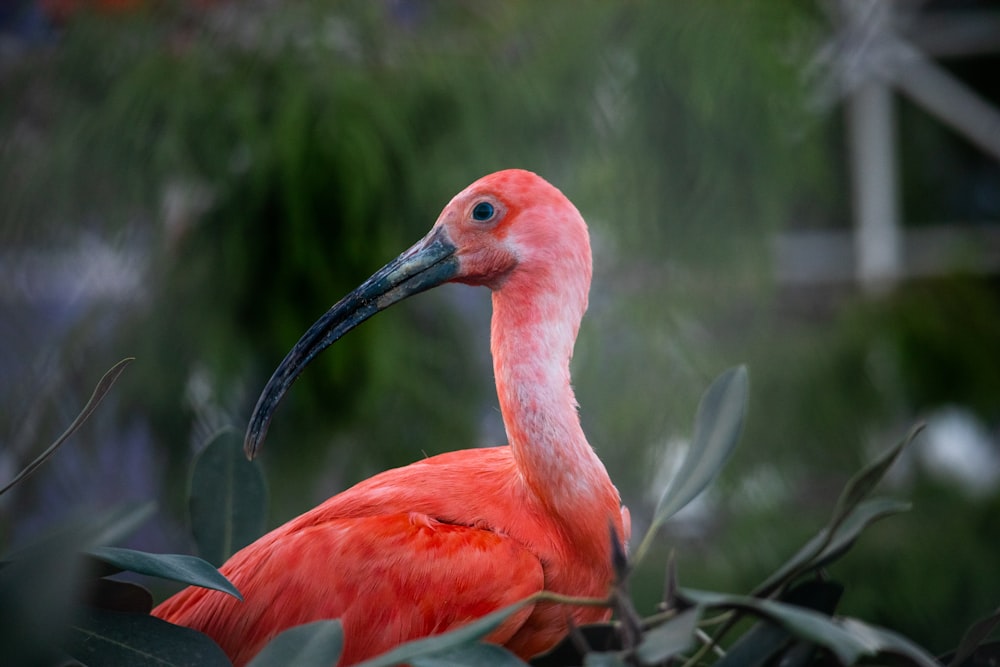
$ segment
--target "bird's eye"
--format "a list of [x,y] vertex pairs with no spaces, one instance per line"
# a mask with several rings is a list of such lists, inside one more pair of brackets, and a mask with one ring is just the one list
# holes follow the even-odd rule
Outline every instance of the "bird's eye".
[[475,205],[472,211],[472,216],[474,220],[482,222],[487,221],[493,217],[495,212],[494,206],[488,202],[482,201]]

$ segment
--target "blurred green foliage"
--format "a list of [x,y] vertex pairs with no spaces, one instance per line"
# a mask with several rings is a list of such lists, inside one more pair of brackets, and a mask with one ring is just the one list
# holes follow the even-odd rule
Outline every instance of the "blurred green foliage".
[[[923,414],[950,403],[966,404],[995,429],[1000,401],[996,359],[1000,312],[995,287],[972,277],[921,283],[877,301],[841,295],[819,310],[791,311],[772,279],[770,236],[802,215],[823,221],[846,209],[835,117],[808,112],[800,71],[828,27],[810,2],[368,2],[263,4],[198,13],[173,4],[112,17],[80,15],[47,44],[5,65],[0,112],[0,245],[7,249],[70,246],[89,234],[143,253],[143,292],[130,302],[95,302],[57,342],[73,379],[126,354],[137,356],[116,407],[123,425],[138,415],[149,421],[156,447],[168,452],[166,502],[181,514],[189,450],[221,422],[241,428],[260,387],[294,341],[330,304],[424,233],[448,198],[482,173],[513,166],[535,170],[564,190],[590,222],[595,250],[595,285],[573,368],[584,426],[639,522],[647,515],[662,444],[685,435],[701,388],[723,367],[747,361],[755,380],[746,441],[710,502],[711,519],[693,536],[678,529],[662,547],[676,545],[684,581],[718,590],[745,590],[788,554],[823,516],[841,481],[866,458],[869,442],[892,440]],[[422,296],[370,322],[316,360],[277,413],[266,457],[275,524],[374,471],[428,454],[502,439],[487,357],[485,293],[468,298],[458,290]],[[862,542],[851,561],[881,594],[846,599],[852,613],[920,637],[932,624],[911,602],[920,594],[927,609],[955,609],[954,627],[933,626],[948,637],[996,605],[1000,576],[982,561],[998,555],[989,530],[974,531],[998,502],[915,482],[913,516],[894,538],[908,565],[880,577],[890,546]],[[939,545],[961,545],[970,567],[946,567]],[[644,572],[637,592],[659,590],[660,572]],[[16,411],[2,411],[0,433],[15,431]],[[0,398],[12,405],[20,389],[10,388]]]
[[[741,438],[747,409],[748,375],[745,366],[721,374],[704,393],[698,407],[689,448],[657,504],[652,519],[633,554],[626,554],[616,538],[609,554],[614,573],[606,597],[588,600],[615,612],[615,620],[579,627],[549,650],[526,663],[502,646],[479,643],[525,605],[540,602],[579,604],[578,599],[543,590],[450,631],[412,639],[364,662],[364,666],[411,664],[425,667],[461,665],[528,665],[551,667],[582,664],[657,665],[680,659],[691,665],[759,665],[789,662],[813,665],[893,664],[917,667],[966,666],[988,662],[1000,647],[1000,642],[983,642],[1000,620],[1000,611],[978,622],[956,642],[952,659],[935,659],[923,646],[895,632],[835,612],[845,587],[822,574],[825,568],[846,554],[871,522],[907,510],[909,503],[871,495],[917,431],[883,452],[847,481],[825,526],[747,595],[681,588],[670,556],[667,566],[667,585],[654,613],[642,618],[630,594],[631,579],[660,528],[715,481]],[[241,592],[209,562],[191,555],[157,554],[111,546],[155,513],[152,502],[75,518],[0,559],[0,635],[7,659],[17,664],[62,664],[81,660],[91,664],[161,665],[166,664],[229,665],[230,660],[217,643],[224,637],[167,622],[172,612],[154,608],[151,593],[137,583],[113,578],[125,572],[211,589],[243,600]],[[264,487],[257,464],[239,458],[239,441],[228,434],[214,437],[194,462],[190,494],[191,526],[200,550],[221,559],[261,533],[266,493],[243,506],[234,501],[239,488]],[[305,607],[297,625],[281,627],[249,664],[253,667],[269,665],[327,665],[337,661],[346,639],[339,619],[313,619],[316,610]],[[90,400],[63,435],[9,485],[0,490],[1,496],[21,482],[87,420],[130,360],[125,360],[106,372]],[[286,572],[291,581],[316,573]],[[263,602],[246,598],[249,614]],[[179,605],[208,603],[204,598]]]

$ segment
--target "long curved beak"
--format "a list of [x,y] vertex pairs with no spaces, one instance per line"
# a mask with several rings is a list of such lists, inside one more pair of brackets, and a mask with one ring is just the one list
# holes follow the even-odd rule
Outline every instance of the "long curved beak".
[[454,277],[458,270],[458,262],[453,245],[442,228],[435,227],[427,236],[380,269],[357,288],[338,302],[307,330],[276,369],[260,395],[248,425],[243,449],[250,460],[258,453],[275,409],[293,382],[316,355],[366,319],[397,302],[441,284]]

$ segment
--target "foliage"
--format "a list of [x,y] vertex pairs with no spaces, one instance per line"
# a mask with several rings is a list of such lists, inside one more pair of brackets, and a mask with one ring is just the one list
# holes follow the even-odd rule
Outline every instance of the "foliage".
[[245,459],[239,438],[231,430],[215,435],[199,453],[193,465],[189,495],[189,508],[193,536],[202,557],[218,566],[238,550],[264,533],[267,501],[266,484],[259,466]]
[[[971,278],[917,286],[871,303],[809,293],[803,318],[771,282],[769,234],[790,224],[815,225],[846,218],[848,197],[836,132],[839,112],[815,115],[806,110],[800,72],[822,38],[817,4],[733,1],[428,3],[421,0],[273,3],[250,1],[231,14],[223,2],[202,13],[175,1],[111,17],[86,14],[0,65],[0,260],[30,263],[37,253],[97,245],[138,255],[138,279],[124,298],[31,302],[29,315],[1,300],[0,469],[18,470],[47,424],[67,423],[98,372],[123,348],[139,358],[80,438],[85,446],[56,458],[77,473],[77,497],[129,481],[144,494],[163,483],[163,520],[142,527],[166,532],[164,550],[190,551],[183,534],[162,529],[187,509],[184,477],[191,453],[222,427],[240,425],[268,371],[310,322],[346,290],[425,231],[448,197],[479,174],[509,165],[536,169],[565,191],[589,220],[595,251],[595,286],[574,361],[574,378],[586,431],[642,526],[657,502],[645,490],[683,428],[714,368],[749,358],[756,382],[744,448],[703,501],[714,511],[701,533],[679,516],[630,579],[637,609],[653,609],[666,543],[681,545],[676,562],[691,588],[749,591],[810,535],[842,480],[870,456],[870,445],[939,406],[961,401],[995,427],[998,403],[996,286]],[[482,305],[457,293],[423,296],[320,358],[278,414],[267,459],[272,525],[371,472],[457,446],[504,441],[489,384]],[[878,584],[850,587],[841,610],[904,631],[937,650],[951,645],[968,612],[989,607],[1000,584],[994,526],[1000,495],[971,500],[922,473],[904,492],[918,508],[868,536],[832,568],[836,578]],[[61,475],[36,475],[0,508],[0,528],[23,533],[68,505],[50,489],[67,485]],[[937,201],[956,196],[926,183],[969,182],[927,134],[937,173],[929,182],[903,177]],[[153,455],[136,454],[150,469],[119,463],[124,429],[147,429]],[[211,527],[219,546],[197,544],[197,553],[214,563],[240,542]],[[113,452],[115,477],[98,477],[68,455],[88,463],[96,452]],[[778,490],[762,502],[749,502],[760,477]],[[922,131],[906,126],[901,147]]]
[[[869,497],[915,432],[854,475],[846,485],[827,525],[797,553],[748,595],[728,594],[679,587],[675,570],[668,566],[664,598],[652,616],[640,618],[629,594],[629,577],[648,552],[647,543],[661,526],[717,476],[741,435],[747,401],[747,371],[743,367],[725,372],[707,389],[699,407],[691,449],[674,482],[665,492],[646,536],[632,559],[612,545],[617,581],[607,599],[580,600],[543,591],[448,633],[412,641],[363,663],[365,667],[385,667],[404,663],[424,667],[526,664],[502,648],[478,643],[520,607],[539,600],[608,606],[617,611],[615,622],[573,629],[569,638],[547,654],[532,660],[534,667],[580,664],[609,665],[715,664],[719,666],[779,664],[824,665],[884,664],[935,667],[944,665],[917,644],[892,631],[834,613],[843,588],[824,577],[825,567],[845,554],[862,531],[879,518],[908,509],[904,503]],[[6,556],[0,570],[0,630],[6,657],[16,664],[63,664],[74,660],[87,664],[228,665],[228,659],[208,636],[149,617],[152,597],[136,584],[108,578],[125,570],[240,595],[211,564],[192,556],[159,555],[108,546],[150,515],[149,506],[119,510],[76,522]],[[275,637],[250,664],[254,667],[277,665],[326,666],[336,661],[344,638],[337,620],[322,620],[291,628]],[[1000,611],[971,626],[948,663],[959,667],[996,652],[999,644],[984,644],[1000,621]],[[226,456],[202,456],[196,460],[196,475],[208,475],[203,466],[217,467],[222,480],[232,480],[233,466]],[[94,394],[98,402],[123,367],[120,363],[102,380]],[[95,406],[93,399],[58,442],[66,441]],[[212,530],[231,531],[231,513],[229,522],[207,517]],[[196,505],[195,524],[207,506]],[[255,500],[247,510],[261,509]]]
[[321,620],[293,627],[279,634],[249,662],[249,667],[282,667],[286,665],[333,665],[340,654],[343,641],[343,631],[338,620]]
[[[423,233],[449,196],[477,175],[509,165],[535,169],[566,189],[601,235],[647,261],[662,261],[664,246],[676,262],[759,257],[758,231],[781,221],[773,209],[815,163],[801,144],[792,167],[789,128],[809,125],[798,104],[760,91],[795,84],[795,73],[776,52],[783,36],[804,22],[799,13],[735,3],[633,3],[520,2],[427,7],[422,3],[349,2],[247,10],[229,31],[171,10],[120,17],[115,23],[95,16],[69,24],[57,49],[12,76],[21,104],[7,109],[10,126],[24,119],[37,143],[10,142],[0,163],[8,204],[0,212],[5,242],[62,239],[71,232],[61,221],[81,219],[123,245],[137,243],[151,253],[142,302],[126,311],[100,307],[92,316],[120,322],[109,337],[144,360],[132,379],[144,401],[124,400],[123,411],[148,413],[159,441],[182,461],[197,407],[181,403],[193,373],[202,373],[234,413],[248,410],[249,391],[319,313],[371,271]],[[441,451],[440,442],[475,442],[482,405],[492,402],[489,386],[460,371],[481,359],[457,325],[455,310],[428,295],[421,310],[401,307],[396,324],[372,322],[364,335],[344,340],[337,355],[322,355],[275,421],[274,441],[294,441],[302,456],[276,459],[275,485],[311,474],[321,443],[337,435],[342,459],[377,468],[408,462],[413,451]],[[718,49],[696,37],[725,29],[728,49]],[[358,424],[365,424],[365,448],[353,446]],[[431,343],[419,348],[408,344],[414,331]]]
[[[931,425],[944,406],[963,406],[995,432],[1000,386],[996,374],[979,372],[1000,364],[994,341],[1000,333],[1000,308],[990,284],[969,275],[915,282],[874,301],[842,296],[836,312],[812,322],[800,315],[742,330],[742,336],[758,339],[759,344],[734,343],[732,350],[755,349],[748,363],[757,371],[746,436],[755,446],[737,451],[730,475],[721,476],[726,498],[717,500],[718,517],[703,540],[712,544],[708,551],[697,546],[678,556],[680,566],[692,574],[698,586],[723,586],[732,591],[750,588],[767,575],[775,558],[802,543],[835,489],[891,433],[918,419]],[[983,539],[1000,506],[997,492],[976,494],[943,476],[941,468],[925,458],[931,439],[930,428],[920,434],[888,477],[893,490],[911,500],[915,508],[854,547],[854,558],[839,561],[832,569],[834,577],[854,580],[861,576],[877,584],[849,589],[841,606],[852,614],[901,629],[938,653],[950,647],[961,628],[949,624],[970,609],[984,610],[993,605],[1000,583],[995,542]],[[761,498],[749,484],[755,478],[767,481],[772,489]]]

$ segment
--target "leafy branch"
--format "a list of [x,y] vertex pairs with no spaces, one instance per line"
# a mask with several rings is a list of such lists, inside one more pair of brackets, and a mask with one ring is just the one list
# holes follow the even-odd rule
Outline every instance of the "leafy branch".
[[[826,577],[825,567],[848,552],[863,531],[882,518],[907,510],[908,503],[871,495],[894,461],[921,430],[919,426],[848,480],[826,525],[749,594],[734,594],[681,587],[672,555],[667,563],[663,600],[654,613],[643,617],[637,611],[629,591],[629,576],[650,553],[657,531],[715,479],[739,441],[746,412],[748,385],[747,369],[740,367],[724,372],[706,391],[697,411],[691,445],[675,477],[661,497],[648,530],[630,559],[612,532],[614,585],[605,598],[584,598],[543,591],[450,632],[414,640],[362,663],[362,667],[385,667],[402,664],[425,667],[464,665],[525,666],[523,661],[502,647],[483,643],[484,638],[523,607],[545,601],[570,606],[602,606],[615,610],[615,621],[574,628],[556,648],[531,660],[531,667],[563,667],[568,665],[724,667],[790,664],[811,666],[891,664],[912,667],[967,667],[1000,654],[1000,643],[987,641],[1000,624],[1000,611],[972,625],[953,653],[938,660],[914,642],[890,630],[834,613],[844,588]],[[14,663],[76,660],[96,664],[229,666],[230,662],[217,645],[205,635],[149,616],[153,598],[141,585],[112,578],[125,571],[218,590],[240,598],[240,592],[210,563],[196,556],[147,553],[113,546],[155,513],[153,504],[118,508],[56,530],[4,558],[0,574],[0,643]],[[238,438],[225,430],[214,437],[194,461],[190,493],[193,530],[203,555],[219,563],[262,531],[267,492],[259,469],[241,457]],[[336,663],[343,647],[343,627],[331,618],[293,627],[275,637],[250,663],[251,667],[326,666]],[[92,414],[130,359],[125,359],[108,371],[98,384],[91,399],[64,434],[4,488],[9,489],[39,467]],[[236,502],[236,490],[250,490],[253,503]]]

